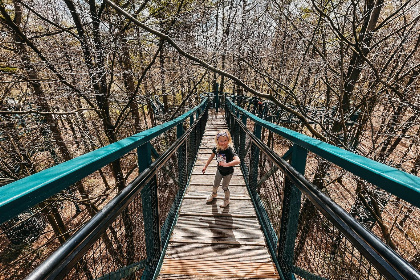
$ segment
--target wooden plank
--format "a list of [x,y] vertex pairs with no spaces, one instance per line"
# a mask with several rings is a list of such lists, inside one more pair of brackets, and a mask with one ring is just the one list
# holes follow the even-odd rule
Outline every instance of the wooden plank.
[[221,216],[205,216],[201,217],[193,216],[182,216],[182,219],[179,220],[179,224],[177,223],[176,229],[180,229],[183,231],[188,231],[191,229],[203,228],[207,230],[220,229],[222,230],[227,229],[236,233],[237,230],[241,237],[243,233],[247,233],[249,231],[250,235],[248,236],[251,238],[258,235],[259,237],[263,236],[259,225],[257,219],[249,218],[241,218],[237,217],[227,216],[219,215]]
[[221,227],[219,228],[229,227],[233,229],[262,229],[256,218],[254,219],[248,218],[244,218],[232,216],[232,221],[225,217],[221,216],[216,217],[214,216],[200,216],[202,215],[193,216],[183,215],[178,218],[177,226],[186,227],[209,227],[207,228],[214,227]]
[[[209,217],[222,216],[226,216],[226,215],[222,213],[218,214],[197,213],[191,213],[185,212],[187,213],[180,213],[181,216],[186,216],[184,217],[193,216]],[[231,214],[232,218],[240,218],[255,219],[257,218],[256,215],[236,214]]]
[[[199,162],[196,163],[194,168],[193,169],[193,175],[212,175],[214,176],[216,173],[217,169],[217,165],[214,161],[214,165],[213,162],[209,164],[206,170],[206,173],[204,174],[202,172],[202,170],[206,163],[206,161],[202,161],[201,163]],[[235,166],[233,176],[243,176],[239,166]]]
[[220,214],[222,213],[228,216],[233,214],[250,215],[255,215],[255,210],[252,204],[247,200],[236,200],[232,199],[229,206],[225,208],[218,207],[223,201],[223,197],[214,199],[211,203],[206,203],[206,201],[202,199],[192,199],[184,200],[182,204],[180,213],[194,213],[199,214],[197,213],[212,214]]
[[266,248],[259,246],[242,245],[239,247],[226,244],[215,244],[203,246],[203,244],[193,243],[173,243],[171,247],[167,251],[170,258],[175,259],[177,258],[182,259],[202,260],[209,261],[215,260],[222,261],[235,261],[239,260],[247,262],[270,262],[271,258],[267,253]]
[[190,275],[217,276],[222,275],[227,278],[258,278],[262,279],[267,278],[278,278],[273,264],[265,263],[231,261],[221,261],[215,260],[211,261],[181,260],[165,259],[164,267],[161,272],[161,274],[173,274]]
[[[197,166],[194,170],[193,168],[192,176],[197,176],[198,180],[200,177],[198,176],[202,176],[209,175],[213,176],[213,180],[216,173],[216,166],[209,166],[207,169],[205,174],[202,173],[202,169],[204,165],[202,166]],[[235,178],[239,179],[243,179],[243,174],[237,170],[234,170],[238,172],[235,172],[233,173],[231,181]]]
[[235,247],[240,247],[243,245],[254,246],[258,246],[265,247],[266,245],[264,242],[257,239],[240,239],[236,240],[235,238],[230,238],[226,237],[222,238],[211,238],[200,236],[195,236],[192,238],[184,238],[178,237],[174,236],[176,237],[171,238],[170,242],[175,243],[199,243],[203,246],[207,246],[211,245],[212,246],[218,244],[222,244],[229,245]]
[[[208,181],[204,183],[196,182],[192,182],[188,185],[193,186],[211,186],[213,185],[213,181]],[[246,189],[246,188],[245,184],[232,183],[232,181],[229,185],[229,187],[234,186],[241,187],[245,189]]]
[[210,153],[212,152],[212,148],[215,147],[215,143],[211,143],[207,142],[206,144],[213,144],[213,146],[203,146],[203,143],[199,148],[199,153],[206,152],[210,152]]
[[183,242],[194,243],[200,239],[201,243],[209,244],[224,242],[231,244],[237,244],[238,246],[245,245],[254,245],[265,246],[264,238],[259,229],[235,229],[227,227],[225,223],[223,227],[217,224],[217,218],[210,226],[206,227],[203,226],[199,227],[191,227],[177,226],[172,235],[170,241],[173,242]]
[[[189,186],[186,194],[187,196],[191,193],[195,193],[195,195],[198,195],[203,198],[207,198],[207,196],[211,193],[213,189],[213,185],[212,182],[205,185],[201,184],[197,184],[191,185]],[[230,185],[229,188],[231,195],[232,198],[235,198],[235,196],[244,197],[250,198],[246,187],[241,185],[236,184],[234,185]],[[218,197],[220,198],[224,197],[224,192],[221,186],[218,189]]]
[[[184,199],[200,199],[206,201],[207,198],[211,191],[211,187],[207,186],[205,191],[191,191],[187,193],[184,197]],[[241,194],[235,191],[232,191],[233,187],[230,187],[231,193],[231,194],[230,198],[236,200],[250,200],[250,199],[246,193]],[[218,190],[218,196],[219,198],[223,198],[223,194],[224,195],[222,190]]]
[[[201,159],[199,158],[198,158],[195,164],[195,168],[199,168],[201,172],[202,167],[206,164],[206,163],[208,159],[208,157],[206,157]],[[214,161],[213,161],[207,166],[210,167],[215,168],[217,167],[217,163]],[[239,166],[238,169],[239,171]]]
[[[214,175],[208,175],[204,174],[206,175],[193,175],[191,178],[191,182],[198,183],[214,182]],[[233,176],[231,180],[231,183],[236,184],[241,184],[245,185],[245,181],[244,181],[243,177],[239,176]]]
[[[205,165],[205,161],[204,160],[202,164],[200,164],[196,163],[195,167],[193,169],[193,173],[194,175],[199,174],[201,175],[202,173],[202,169]],[[210,164],[207,166],[206,173],[207,174],[215,175],[214,174],[216,173],[217,169],[217,165],[215,164]]]

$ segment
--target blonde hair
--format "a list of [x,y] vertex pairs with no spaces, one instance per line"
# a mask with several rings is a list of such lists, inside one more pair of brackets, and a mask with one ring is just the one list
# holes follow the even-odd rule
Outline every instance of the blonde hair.
[[217,148],[218,151],[222,149],[221,148],[218,143],[218,138],[224,136],[228,138],[228,148],[232,142],[232,139],[230,134],[228,130],[222,130],[218,132],[215,137],[215,141]]

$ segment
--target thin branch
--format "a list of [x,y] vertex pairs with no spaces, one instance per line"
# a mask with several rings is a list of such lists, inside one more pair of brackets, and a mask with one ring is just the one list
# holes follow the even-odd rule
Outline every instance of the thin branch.
[[[31,7],[22,1],[20,1],[18,2],[41,19],[46,22],[47,22],[62,31],[58,32],[55,32],[51,34],[47,35],[49,36],[61,33],[61,32],[65,32],[70,34],[75,37],[78,38],[78,36],[74,33],[69,30],[74,29],[76,28],[74,27],[70,27],[66,28],[62,27],[59,25],[46,18],[36,11]],[[40,34],[39,36],[35,36],[30,39],[41,37]]]
[[198,85],[200,84],[207,74],[207,69],[197,83],[194,84],[194,86],[189,92],[175,111],[170,117],[169,119],[173,119],[184,105],[186,102],[196,90]]
[[[6,24],[9,28],[13,30],[18,37],[37,54],[41,61],[45,62],[46,66],[56,75],[61,82],[76,92],[80,96],[93,108],[95,108],[94,104],[89,100],[85,94],[84,94],[78,89],[67,81],[59,72],[55,67],[42,53],[28,38],[14,22],[11,18],[2,4],[0,4],[0,12],[3,16],[3,18],[0,17]],[[99,112],[96,113],[100,114]]]
[[131,20],[137,25],[158,37],[167,42],[176,50],[182,55],[187,58],[198,63],[203,67],[211,71],[228,78],[236,82],[236,84],[242,87],[247,91],[257,96],[271,101],[283,109],[291,113],[301,120],[307,129],[316,137],[321,140],[325,140],[325,137],[318,132],[308,123],[303,115],[275,99],[272,95],[262,93],[252,88],[245,84],[242,80],[231,74],[219,69],[196,57],[186,52],[173,41],[169,36],[149,27],[142,23],[111,1],[107,0],[103,0],[115,9],[119,13],[125,16]]
[[89,108],[82,108],[80,109],[76,109],[78,110],[63,112],[65,111],[53,112],[45,112],[33,110],[17,111],[0,111],[0,115],[28,114],[50,115],[65,115],[76,114],[82,111],[95,111],[95,109]]

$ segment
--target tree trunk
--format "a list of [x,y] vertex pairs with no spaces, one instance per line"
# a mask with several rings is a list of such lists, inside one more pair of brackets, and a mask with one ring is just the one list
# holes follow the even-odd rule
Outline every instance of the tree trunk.
[[168,101],[166,85],[165,79],[166,79],[165,60],[164,47],[162,47],[159,57],[160,67],[160,71],[161,87],[161,91],[163,100],[164,108],[164,113],[168,112]]
[[350,111],[351,105],[351,100],[353,93],[353,91],[363,69],[365,62],[364,56],[365,58],[369,52],[372,39],[374,34],[374,30],[377,24],[381,10],[383,6],[383,0],[378,0],[375,4],[375,0],[367,0],[364,21],[362,28],[359,34],[359,40],[357,44],[358,48],[358,51],[353,51],[353,53],[347,73],[344,81],[343,96],[342,101],[341,108],[344,114]]

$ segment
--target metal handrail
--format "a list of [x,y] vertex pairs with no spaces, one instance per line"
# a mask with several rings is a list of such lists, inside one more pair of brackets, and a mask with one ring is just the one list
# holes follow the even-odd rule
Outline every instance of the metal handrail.
[[121,140],[83,155],[57,165],[4,186],[0,187],[0,224],[10,219],[59,192],[103,167],[122,157],[122,156],[148,142],[157,136],[181,123],[196,112],[203,109],[207,103],[207,98],[199,105],[173,120]]
[[266,121],[250,113],[233,103],[231,99],[227,97],[227,103],[228,107],[237,112],[248,117],[260,125],[285,138],[305,149],[312,152],[329,161],[341,167],[363,179],[401,198],[415,206],[420,208],[420,177],[416,176],[386,165],[348,151],[283,127]]
[[[62,279],[83,256],[94,242],[100,238],[100,237],[118,216],[127,206],[142,190],[157,172],[187,139],[198,123],[199,123],[205,112],[202,113],[186,132],[179,138],[160,156],[134,180],[115,197],[87,223],[32,272],[26,279],[28,280],[43,279]],[[166,251],[163,248],[162,252]]]
[[[292,165],[273,151],[264,143],[253,134],[247,128],[237,116],[231,110],[230,112],[235,121],[248,136],[251,140],[275,165],[281,169],[297,188],[309,198],[319,211],[323,213],[336,227],[340,228],[341,231],[352,243],[375,267],[382,274],[389,279],[420,279],[420,273],[416,270],[401,257],[386,245],[376,236],[367,230],[343,209],[324,194],[318,190],[316,186],[307,180],[305,176],[297,171]],[[247,116],[252,116],[256,121],[256,117],[245,111]]]

